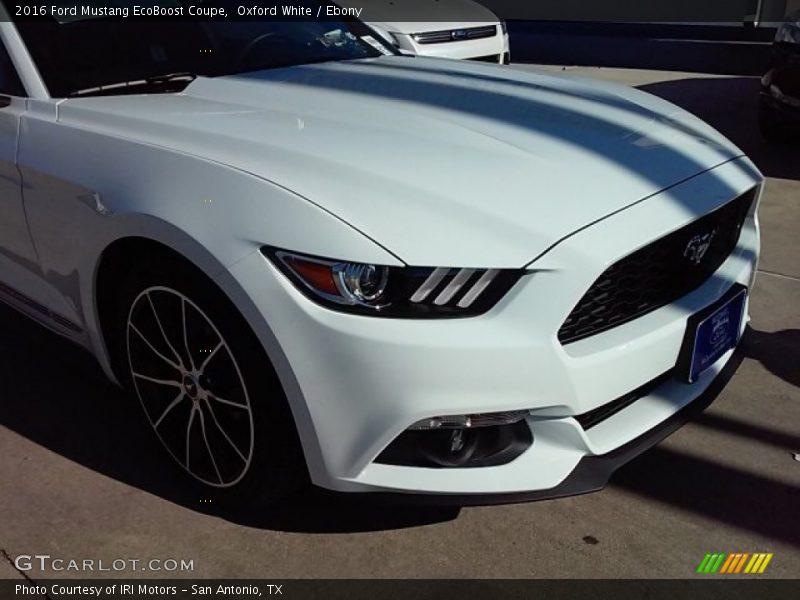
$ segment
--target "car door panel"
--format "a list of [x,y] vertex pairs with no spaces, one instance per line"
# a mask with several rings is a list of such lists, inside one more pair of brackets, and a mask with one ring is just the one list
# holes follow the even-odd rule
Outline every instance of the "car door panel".
[[[29,100],[19,97],[0,95],[0,297],[6,302],[66,334],[72,334],[80,331],[78,311],[66,301],[52,280],[43,272],[27,219],[24,201],[24,183],[17,162],[20,123],[27,110]],[[58,234],[65,239],[74,239],[68,232],[62,231]]]
[[5,105],[0,110],[0,281],[6,289],[27,296],[36,296],[36,290],[41,284],[37,281],[39,269],[36,254],[28,228],[23,204],[20,173],[16,165],[16,156],[19,124],[20,118],[25,109],[26,100],[22,98],[3,96]]

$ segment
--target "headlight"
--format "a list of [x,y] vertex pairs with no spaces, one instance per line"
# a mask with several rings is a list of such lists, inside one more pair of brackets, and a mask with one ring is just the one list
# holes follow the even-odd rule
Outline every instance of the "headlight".
[[790,16],[777,31],[775,41],[781,43],[800,44],[800,11]]
[[319,304],[338,311],[382,317],[409,318],[439,318],[475,316],[486,312],[503,297],[523,274],[524,270],[508,269],[482,269],[434,267],[395,267],[349,262],[311,256],[265,247],[262,252],[304,295]]

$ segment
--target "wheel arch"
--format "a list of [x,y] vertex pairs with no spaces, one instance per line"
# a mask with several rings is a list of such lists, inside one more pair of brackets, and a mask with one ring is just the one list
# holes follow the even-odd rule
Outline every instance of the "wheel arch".
[[[226,272],[226,266],[207,249],[189,236],[175,231],[165,231],[166,236],[156,237],[134,233],[118,237],[104,246],[94,265],[91,293],[91,305],[87,307],[91,312],[87,320],[95,353],[107,375],[120,384],[119,365],[115,363],[112,341],[114,312],[116,308],[116,292],[133,268],[140,268],[150,263],[169,261],[191,270],[212,282],[238,312],[255,334],[256,326],[247,316],[248,311],[242,309],[240,303],[247,300],[243,290],[230,289],[237,285],[235,281],[220,276]],[[272,362],[275,348],[267,348],[261,345]],[[151,222],[147,229],[154,230]]]
[[96,327],[102,348],[101,363],[105,362],[104,367],[117,383],[122,382],[120,357],[115,355],[115,344],[112,338],[117,306],[116,291],[122,286],[133,268],[139,268],[148,261],[165,260],[181,263],[213,280],[215,275],[200,267],[183,253],[164,243],[152,238],[135,235],[115,239],[102,252],[97,262],[94,275],[93,294],[93,302]]
[[[316,440],[305,440],[298,425],[300,419],[310,418],[304,405],[293,401],[298,387],[293,372],[286,370],[287,362],[266,321],[255,323],[248,317],[254,313],[241,303],[252,302],[223,266],[209,255],[200,260],[202,267],[185,254],[162,242],[151,238],[132,235],[115,240],[105,248],[98,260],[95,275],[95,315],[109,371],[118,384],[130,379],[121,369],[126,369],[127,359],[118,338],[112,338],[118,331],[120,295],[118,291],[129,285],[128,278],[133,270],[149,269],[150,264],[163,270],[165,263],[169,274],[174,268],[185,274],[189,269],[193,276],[200,277],[216,288],[213,295],[217,302],[225,300],[240,318],[240,325],[248,329],[254,343],[258,344],[267,368],[272,371],[283,391],[286,402],[283,406],[289,420],[295,423],[291,439],[304,463],[301,468],[308,469],[308,442],[313,449],[318,447]],[[264,329],[269,331],[275,343],[264,344]],[[281,364],[281,369],[276,362],[275,353]]]
[[119,376],[119,357],[113,357],[114,342],[109,336],[113,328],[114,308],[114,291],[130,268],[140,263],[143,252],[151,255],[156,259],[169,259],[185,265],[212,281],[237,311],[255,336],[274,370],[283,389],[299,435],[307,463],[317,464],[321,455],[319,443],[312,431],[306,425],[312,421],[297,379],[270,326],[266,321],[254,322],[254,315],[260,314],[252,300],[225,268],[209,251],[190,239],[177,244],[139,235],[128,235],[114,240],[105,247],[96,263],[93,285],[93,338],[94,353],[108,377],[118,384],[125,380]]

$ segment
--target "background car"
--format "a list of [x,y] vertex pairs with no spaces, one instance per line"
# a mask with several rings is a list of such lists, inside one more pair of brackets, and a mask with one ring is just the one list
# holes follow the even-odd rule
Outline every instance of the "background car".
[[[440,0],[434,3],[419,0],[397,3],[386,0],[370,0],[362,5],[364,9],[362,19],[403,53],[444,58],[476,60],[507,65],[510,61],[509,38],[505,22],[492,13],[489,9],[471,0]],[[408,21],[408,16],[415,11],[431,20],[427,21]],[[353,2],[339,2],[348,7]]]
[[773,47],[773,56],[770,70],[762,77],[759,109],[759,122],[762,133],[767,140],[778,142],[796,140],[800,131],[800,11],[795,11],[778,30]]

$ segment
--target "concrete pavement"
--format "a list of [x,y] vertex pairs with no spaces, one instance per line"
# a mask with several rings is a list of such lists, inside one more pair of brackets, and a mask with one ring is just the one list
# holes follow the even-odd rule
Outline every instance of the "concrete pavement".
[[[605,491],[585,496],[520,505],[457,509],[398,508],[310,494],[281,509],[260,514],[221,515],[182,485],[179,469],[163,468],[161,450],[145,428],[137,406],[121,396],[86,355],[3,308],[0,313],[0,545],[9,555],[44,554],[70,559],[194,560],[194,570],[173,575],[208,578],[239,577],[691,577],[706,552],[774,552],[774,557],[764,577],[797,577],[800,572],[800,463],[792,455],[800,451],[800,149],[772,148],[762,143],[755,126],[755,79],[613,69],[579,68],[578,73],[639,85],[699,113],[736,141],[770,177],[761,210],[763,249],[760,274],[752,298],[752,321],[741,368],[715,402],[701,417],[619,471]],[[30,577],[86,576],[92,573],[33,572]],[[174,573],[125,571],[116,575],[159,577]],[[0,558],[0,579],[15,572]]]

